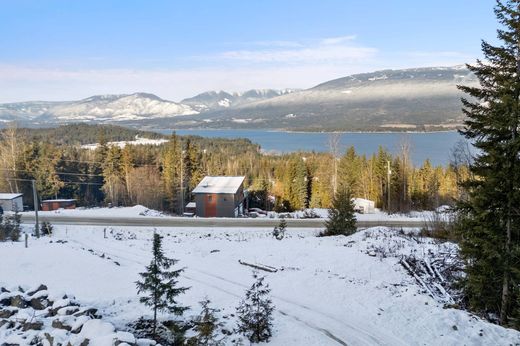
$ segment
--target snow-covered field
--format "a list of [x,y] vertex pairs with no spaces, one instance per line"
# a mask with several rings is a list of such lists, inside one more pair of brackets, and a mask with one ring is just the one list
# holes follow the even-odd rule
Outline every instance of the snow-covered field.
[[[252,283],[251,268],[239,264],[238,260],[272,266],[280,269],[274,273],[262,272],[272,289],[272,296],[276,309],[274,318],[275,330],[271,345],[499,345],[520,344],[520,333],[491,324],[463,311],[444,307],[444,303],[431,297],[399,263],[400,256],[414,254],[419,257],[455,250],[455,244],[438,244],[428,239],[418,240],[386,228],[372,228],[348,237],[315,238],[316,230],[289,229],[285,239],[279,241],[273,238],[270,229],[195,229],[163,228],[156,230],[164,236],[164,247],[166,255],[180,260],[179,265],[186,268],[180,284],[192,287],[179,300],[192,308],[185,315],[186,319],[199,313],[198,302],[207,296],[220,311],[229,330],[236,326],[235,310],[245,290]],[[125,227],[111,228],[103,238],[103,227],[85,226],[55,226],[55,233],[51,238],[31,239],[27,250],[22,243],[0,243],[0,287],[26,287],[44,284],[57,296],[61,292],[73,294],[81,305],[97,307],[104,319],[114,324],[118,330],[124,330],[127,323],[151,312],[138,302],[135,285],[138,275],[150,261],[153,229]],[[0,341],[10,333],[0,327]],[[230,344],[238,336],[229,336],[226,342]]]

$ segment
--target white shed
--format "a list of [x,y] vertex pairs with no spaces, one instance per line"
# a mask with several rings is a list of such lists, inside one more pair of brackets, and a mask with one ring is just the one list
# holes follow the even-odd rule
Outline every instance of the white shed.
[[364,214],[371,214],[375,213],[375,202],[373,201],[361,198],[353,198],[352,200],[354,204],[354,209],[358,212]]
[[23,211],[23,195],[20,193],[0,193],[0,207],[5,211]]

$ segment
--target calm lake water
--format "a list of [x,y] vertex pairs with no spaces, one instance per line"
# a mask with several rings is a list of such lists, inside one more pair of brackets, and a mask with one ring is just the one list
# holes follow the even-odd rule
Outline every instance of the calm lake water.
[[[349,146],[354,146],[358,153],[369,155],[376,153],[380,144],[394,154],[399,153],[399,144],[406,138],[411,145],[411,154],[414,164],[418,165],[428,158],[435,165],[444,165],[449,162],[451,150],[457,142],[464,138],[456,132],[436,132],[432,133],[340,133],[340,151],[344,152]],[[196,129],[192,130],[175,130],[178,135],[196,135],[206,137],[241,138],[247,138],[260,145],[263,151],[276,153],[301,151],[314,151],[329,152],[329,133],[315,133],[287,132],[263,130],[217,130]],[[171,133],[171,130],[163,130],[162,133]]]

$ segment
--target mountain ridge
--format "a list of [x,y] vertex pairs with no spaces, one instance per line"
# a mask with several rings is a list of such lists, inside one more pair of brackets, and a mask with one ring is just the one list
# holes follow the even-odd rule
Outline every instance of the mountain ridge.
[[463,66],[448,67],[434,67],[387,70],[356,74],[327,81],[308,89],[252,89],[241,92],[209,91],[175,102],[163,99],[156,95],[142,92],[130,94],[96,95],[77,101],[33,101],[0,104],[0,123],[15,121],[37,126],[78,122],[116,123],[129,126],[154,128],[260,128],[285,130],[320,131],[339,130],[344,131],[383,130],[395,130],[452,129],[458,127],[464,121],[460,101],[461,93],[457,88],[458,84],[477,85],[476,77]]

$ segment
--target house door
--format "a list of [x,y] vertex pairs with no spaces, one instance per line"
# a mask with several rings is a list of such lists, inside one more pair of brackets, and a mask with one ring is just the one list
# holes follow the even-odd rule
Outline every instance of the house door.
[[216,195],[212,194],[208,194],[206,195],[205,212],[205,216],[208,217],[216,217],[217,215],[217,210],[216,206],[217,200]]

